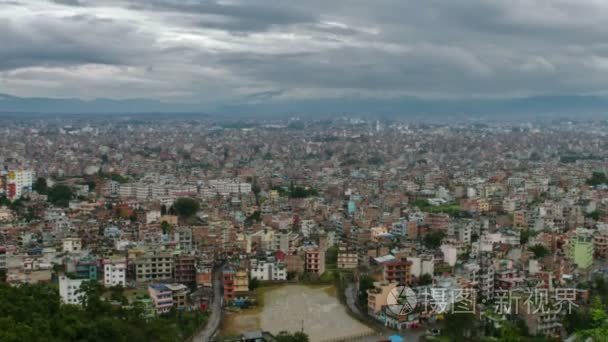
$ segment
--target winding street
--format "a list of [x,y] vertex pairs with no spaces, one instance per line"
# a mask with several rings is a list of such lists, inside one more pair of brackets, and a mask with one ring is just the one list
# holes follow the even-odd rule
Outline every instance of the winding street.
[[214,334],[218,331],[222,316],[223,313],[222,306],[223,301],[222,276],[223,267],[219,267],[214,273],[213,286],[213,296],[212,303],[210,307],[210,315],[206,326],[200,333],[192,338],[192,342],[206,342],[211,341]]

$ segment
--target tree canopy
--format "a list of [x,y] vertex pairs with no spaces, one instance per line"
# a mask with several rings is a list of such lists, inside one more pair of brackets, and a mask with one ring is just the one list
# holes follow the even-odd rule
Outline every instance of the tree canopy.
[[49,189],[47,194],[49,202],[56,206],[61,207],[68,207],[70,201],[73,197],[73,191],[68,185],[58,184],[53,186]]
[[301,332],[297,332],[292,334],[284,331],[278,333],[275,337],[275,341],[280,342],[308,342],[309,340],[308,336],[305,333]]
[[33,190],[40,194],[46,194],[48,191],[48,187],[46,179],[42,177],[38,177],[32,187]]
[[430,249],[436,249],[440,247],[443,239],[445,237],[445,233],[441,231],[433,231],[426,234],[423,238],[423,242],[426,247]]
[[194,199],[187,197],[183,197],[177,199],[173,205],[173,208],[178,215],[182,217],[190,217],[194,215],[198,211],[200,207],[199,202]]
[[534,254],[535,258],[540,259],[541,259],[549,254],[549,250],[544,246],[539,244],[537,244],[531,247],[530,248],[530,252],[531,250]]
[[138,305],[127,306],[113,305],[109,302],[101,299],[102,288],[98,283],[83,283],[82,291],[84,300],[82,306],[68,305],[61,304],[57,289],[45,284],[25,285],[15,287],[0,283],[0,341],[12,342],[25,341],[123,341],[127,342],[144,341],[184,341],[205,321],[204,315],[197,312],[193,313],[172,314],[147,320],[142,317],[143,309]]
[[592,177],[585,182],[589,185],[590,185],[594,186],[604,184],[608,184],[608,178],[604,172],[593,172]]

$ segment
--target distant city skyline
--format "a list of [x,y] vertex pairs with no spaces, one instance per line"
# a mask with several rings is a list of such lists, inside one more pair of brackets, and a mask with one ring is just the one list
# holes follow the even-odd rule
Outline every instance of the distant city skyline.
[[0,1],[0,93],[22,97],[131,99],[136,98],[214,108],[234,104],[269,104],[293,101],[326,101],[346,99],[386,102],[412,97],[433,101],[525,98],[546,95],[574,96],[579,95],[605,96],[608,83],[608,51],[604,42],[608,29],[604,23],[608,13],[608,4],[600,1],[492,1],[469,0],[454,2],[430,1],[359,1],[275,1],[265,0],[197,1],[158,0],[96,0]]

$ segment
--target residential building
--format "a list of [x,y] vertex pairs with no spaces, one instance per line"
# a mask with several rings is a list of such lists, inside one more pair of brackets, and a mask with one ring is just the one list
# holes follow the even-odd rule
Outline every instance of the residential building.
[[287,268],[283,263],[253,260],[251,264],[250,275],[252,279],[256,279],[262,281],[283,281],[287,280]]
[[320,275],[325,272],[325,253],[322,249],[317,246],[308,246],[305,250],[305,272]]
[[62,239],[62,249],[64,252],[73,253],[77,253],[81,251],[82,249],[82,240],[79,238],[73,237],[70,237]]
[[387,300],[391,292],[398,284],[394,282],[374,282],[373,288],[367,290],[367,308],[368,314],[375,317],[380,314],[383,308],[388,305]]
[[125,258],[116,258],[114,259],[107,259],[103,261],[104,271],[104,286],[108,287],[115,286],[126,286],[126,277],[127,263]]
[[32,187],[34,183],[34,179],[35,175],[34,171],[30,170],[14,170],[8,172],[7,177],[7,190],[6,194],[8,199],[13,200],[20,198],[24,193],[32,191]]
[[160,252],[153,252],[151,253],[145,254],[139,257],[135,260],[136,282],[140,282],[171,280],[173,276],[173,268],[174,262],[173,257],[170,253]]
[[61,299],[62,303],[67,304],[71,304],[78,305],[82,303],[82,294],[80,293],[80,289],[83,282],[88,281],[85,279],[72,279],[62,274],[59,278],[59,292]]
[[395,282],[399,284],[403,284],[408,285],[412,283],[411,274],[411,270],[412,262],[404,258],[399,259],[401,260],[396,260],[387,262],[382,264],[383,270],[383,280],[387,282]]
[[338,251],[337,260],[337,269],[356,269],[358,265],[358,256],[357,251],[353,249],[349,249],[345,246],[340,246]]
[[173,307],[173,294],[170,288],[164,284],[150,284],[148,287],[148,292],[149,294],[157,314],[159,315],[169,313]]
[[194,284],[196,281],[197,270],[196,269],[196,257],[192,255],[179,255],[174,258],[174,281],[178,283],[185,284]]

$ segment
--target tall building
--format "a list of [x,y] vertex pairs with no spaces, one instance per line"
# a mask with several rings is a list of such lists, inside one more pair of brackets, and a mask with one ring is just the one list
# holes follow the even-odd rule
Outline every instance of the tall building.
[[357,251],[353,249],[349,249],[345,246],[340,246],[337,257],[337,265],[338,269],[356,269],[358,265],[358,256]]
[[196,267],[196,257],[191,255],[181,255],[174,258],[174,278],[175,282],[183,284],[194,284],[196,281],[197,270]]
[[108,287],[115,286],[119,285],[125,287],[126,285],[126,275],[127,263],[125,258],[121,258],[119,259],[107,259],[103,261],[104,269],[104,286]]
[[407,285],[411,284],[411,270],[412,262],[404,258],[400,259],[402,260],[397,260],[383,263],[383,280],[387,282],[395,282],[399,284],[403,284]]
[[174,263],[172,255],[169,253],[152,253],[150,254],[144,255],[136,259],[135,263],[136,273],[136,281],[139,282],[170,280],[172,279],[173,267]]
[[32,191],[32,187],[34,182],[35,173],[31,170],[18,170],[14,171],[9,171],[7,177],[7,199],[14,200],[19,198],[26,192]]
[[322,248],[315,246],[308,246],[305,251],[305,270],[307,273],[311,273],[319,275],[323,274],[325,271],[325,251],[322,250]]

